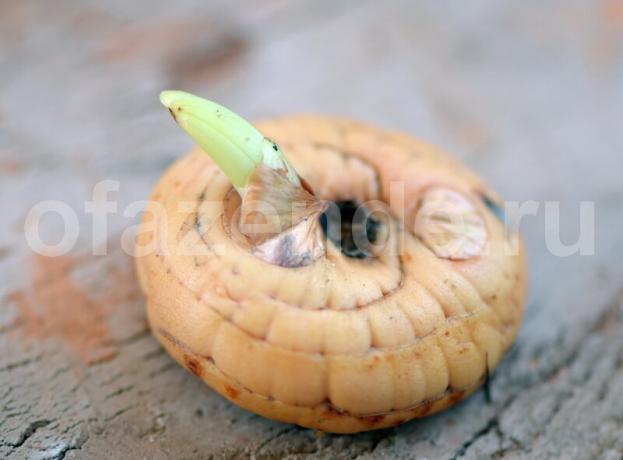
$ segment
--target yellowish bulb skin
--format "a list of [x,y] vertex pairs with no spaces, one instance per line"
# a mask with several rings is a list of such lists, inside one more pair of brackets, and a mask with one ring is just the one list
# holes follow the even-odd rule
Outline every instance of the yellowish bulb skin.
[[[482,180],[444,153],[412,137],[345,120],[310,117],[290,117],[257,124],[259,132],[277,142],[298,173],[308,181],[318,197],[325,200],[352,199],[386,211],[389,216],[384,244],[374,259],[349,259],[328,241],[325,253],[311,264],[296,268],[280,267],[264,261],[233,237],[237,221],[232,218],[240,198],[231,193],[232,183],[208,156],[197,150],[180,160],[164,174],[154,191],[138,236],[138,248],[151,246],[153,250],[137,258],[136,265],[148,305],[148,317],[155,336],[179,363],[235,404],[269,418],[329,432],[348,433],[389,427],[448,408],[475,391],[499,363],[515,338],[522,319],[526,287],[525,254],[518,235],[508,233],[503,224],[488,208],[481,197],[497,198]],[[417,216],[426,200],[434,204],[454,199],[454,193],[462,197],[446,207],[468,216],[471,227],[469,250],[453,258],[435,246],[440,241]],[[434,225],[441,226],[443,241],[453,238],[454,226],[446,225],[435,215]],[[195,203],[181,212],[179,202]],[[397,183],[402,191],[394,198]]]

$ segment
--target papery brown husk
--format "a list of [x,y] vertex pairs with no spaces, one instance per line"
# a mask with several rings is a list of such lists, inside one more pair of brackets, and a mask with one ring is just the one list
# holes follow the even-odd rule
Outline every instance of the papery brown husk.
[[252,252],[268,262],[282,266],[291,267],[307,265],[324,254],[324,244],[318,216],[326,209],[326,204],[300,185],[295,185],[288,179],[284,170],[276,170],[261,164],[251,176],[243,195],[240,211],[239,229],[253,247]]

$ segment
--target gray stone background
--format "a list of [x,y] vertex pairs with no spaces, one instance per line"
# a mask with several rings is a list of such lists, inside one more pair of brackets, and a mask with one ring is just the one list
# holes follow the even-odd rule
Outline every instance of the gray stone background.
[[[623,182],[623,2],[618,0],[388,1],[248,0],[244,1],[2,0],[0,4],[0,439],[0,457],[44,459],[79,458],[182,459],[227,458],[405,458],[438,459],[510,458],[623,459]],[[137,209],[127,205],[146,198],[163,169],[192,146],[157,102],[160,89],[184,88],[218,101],[251,118],[302,112],[338,114],[413,133],[452,152],[482,174],[507,200],[540,202],[539,213],[521,222],[531,265],[529,305],[518,343],[493,376],[489,401],[482,391],[450,411],[394,429],[351,436],[320,435],[309,430],[265,420],[229,404],[171,361],[149,334],[130,258],[122,250],[122,233],[137,222]],[[82,226],[73,252],[56,259],[33,254],[25,242],[24,227],[29,209],[42,200],[63,200],[76,214]],[[595,203],[595,254],[558,257],[548,250],[546,235],[556,230],[543,211],[546,201],[560,201],[562,240],[569,245],[579,238],[581,201]],[[95,241],[106,256],[91,256],[93,223],[83,209],[96,182],[105,179],[119,180],[118,212],[110,217],[108,239]],[[63,222],[51,213],[41,220],[39,229],[46,243],[57,242]]]

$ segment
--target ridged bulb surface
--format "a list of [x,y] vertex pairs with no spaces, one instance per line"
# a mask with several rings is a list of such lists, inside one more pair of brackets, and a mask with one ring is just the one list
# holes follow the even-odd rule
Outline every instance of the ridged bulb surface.
[[[508,233],[489,205],[500,200],[483,181],[447,154],[410,136],[386,131],[351,121],[313,117],[292,117],[257,123],[258,130],[276,142],[319,197],[326,200],[355,200],[390,216],[384,227],[384,245],[377,257],[366,259],[347,258],[329,241],[325,255],[306,267],[286,268],[270,264],[253,255],[232,236],[233,214],[240,200],[224,175],[204,153],[196,150],[173,165],[161,179],[154,192],[139,233],[137,267],[148,302],[148,317],[155,335],[176,360],[229,400],[263,416],[325,431],[347,433],[392,426],[447,408],[479,388],[515,339],[522,316],[526,284],[524,252],[518,235]],[[459,231],[443,215],[460,214],[465,226]],[[452,250],[446,244],[460,233],[467,240]]]

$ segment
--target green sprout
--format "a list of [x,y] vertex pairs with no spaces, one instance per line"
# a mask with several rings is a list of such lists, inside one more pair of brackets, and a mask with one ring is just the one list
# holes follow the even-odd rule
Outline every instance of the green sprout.
[[288,180],[296,187],[300,186],[300,181],[297,173],[276,144],[264,136],[248,122],[230,110],[213,102],[185,92],[169,90],[160,93],[160,101],[168,109],[177,123],[213,160],[230,180],[238,192],[242,195],[252,174],[262,164],[272,169],[284,171]]

